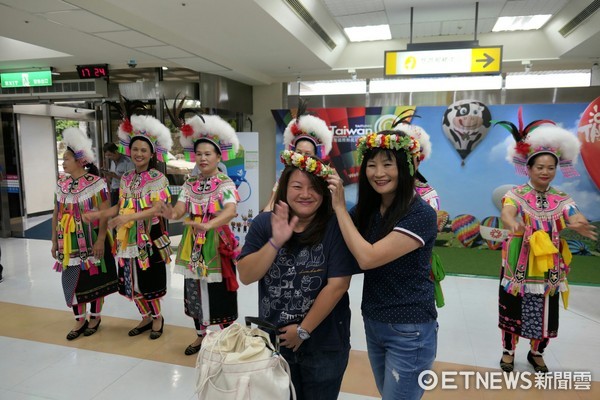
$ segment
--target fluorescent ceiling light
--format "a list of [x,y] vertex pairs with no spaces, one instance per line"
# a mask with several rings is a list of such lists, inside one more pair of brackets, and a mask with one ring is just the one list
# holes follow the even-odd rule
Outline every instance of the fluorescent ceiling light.
[[546,71],[523,73],[513,73],[507,74],[505,84],[506,89],[548,88],[571,87],[589,87],[591,83],[591,70],[575,70],[573,71]]
[[353,94],[362,94],[366,93],[366,80],[340,80],[336,81],[308,81],[300,83],[300,93],[297,93],[298,89],[298,83],[288,83],[288,94],[295,95],[330,95]]
[[391,32],[388,24],[384,25],[377,25],[369,26],[353,27],[343,28],[346,34],[351,42],[373,41],[380,40],[391,40]]
[[499,17],[492,31],[494,32],[507,31],[538,30],[552,17],[551,13],[546,15],[513,16]]
[[374,79],[370,81],[369,93],[397,93],[402,92],[406,93],[415,92],[461,91],[472,90],[496,90],[502,88],[502,75],[495,75],[493,76],[477,76],[455,77],[418,78],[398,79]]

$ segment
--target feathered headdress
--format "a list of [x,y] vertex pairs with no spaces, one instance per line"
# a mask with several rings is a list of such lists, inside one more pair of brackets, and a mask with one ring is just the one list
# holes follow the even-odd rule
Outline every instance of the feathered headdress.
[[284,132],[283,143],[287,150],[294,150],[298,140],[302,139],[311,141],[317,150],[317,155],[321,158],[325,159],[331,150],[332,146],[333,134],[331,130],[323,120],[314,116],[306,114],[307,102],[301,99],[296,113],[296,117],[289,122]]
[[292,166],[319,177],[324,178],[333,173],[333,169],[315,157],[305,156],[303,154],[288,150],[281,151],[280,158],[282,163],[287,166]]
[[82,130],[73,127],[71,128],[67,128],[62,132],[63,140],[62,140],[66,147],[73,152],[77,161],[83,166],[95,162],[96,160],[95,154],[92,148],[92,142]]
[[157,159],[161,161],[167,162],[169,152],[173,143],[170,130],[156,118],[146,115],[134,115],[135,112],[141,111],[145,111],[145,107],[143,103],[139,101],[132,102],[120,95],[120,109],[122,120],[118,128],[119,146],[119,151],[124,154],[130,155],[129,143],[136,137],[141,137],[147,140],[151,144],[152,152],[157,155]]
[[563,176],[568,177],[573,177],[579,175],[574,167],[579,151],[581,145],[578,139],[570,132],[558,126],[552,120],[537,120],[530,123],[524,127],[522,112],[522,107],[519,107],[518,114],[518,127],[508,121],[501,121],[495,122],[495,125],[499,125],[510,131],[517,144],[511,145],[507,148],[507,161],[513,163],[518,174],[527,176],[527,163],[531,157],[539,154],[546,153],[554,155],[558,160]]
[[216,115],[197,115],[185,120],[185,124],[180,129],[180,134],[179,139],[184,151],[186,159],[190,161],[195,161],[195,144],[199,141],[207,141],[215,145],[221,154],[221,159],[224,161],[235,158],[239,148],[239,140],[234,128],[228,123],[220,117]]
[[400,131],[412,137],[418,141],[421,147],[420,149],[419,162],[430,157],[432,151],[432,147],[430,137],[422,127],[411,123],[413,118],[420,118],[420,116],[416,115],[414,109],[407,109],[398,115],[392,124],[392,130]]
[[358,162],[361,163],[366,152],[372,149],[379,148],[406,152],[409,166],[410,175],[414,176],[416,169],[413,162],[413,157],[420,158],[420,152],[421,146],[418,140],[411,136],[402,132],[398,134],[392,133],[388,133],[391,131],[385,131],[382,133],[371,133],[360,137],[357,141]]

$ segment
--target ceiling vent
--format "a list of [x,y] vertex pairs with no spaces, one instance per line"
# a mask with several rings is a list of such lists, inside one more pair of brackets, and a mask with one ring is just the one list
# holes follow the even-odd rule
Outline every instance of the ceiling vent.
[[306,22],[309,26],[325,43],[331,50],[335,49],[337,45],[329,35],[325,31],[321,26],[313,17],[303,5],[297,0],[284,0],[293,11],[302,19]]
[[0,100],[13,99],[28,99],[32,98],[55,99],[63,99],[100,98],[107,97],[108,93],[107,82],[103,79],[91,79],[81,80],[72,80],[54,81],[52,86],[26,87],[16,88],[0,88]]
[[563,37],[567,36],[600,8],[600,0],[595,0],[591,3],[571,20],[560,29],[559,32]]

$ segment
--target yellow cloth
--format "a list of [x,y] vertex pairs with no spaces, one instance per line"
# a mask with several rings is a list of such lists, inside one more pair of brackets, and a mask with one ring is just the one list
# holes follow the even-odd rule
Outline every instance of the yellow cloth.
[[64,256],[63,265],[69,265],[70,255],[72,253],[71,234],[75,232],[75,221],[72,215],[68,213],[64,213],[59,223],[62,229],[63,233],[63,254]]
[[[129,231],[131,227],[133,227],[135,221],[130,221],[120,227],[117,232],[117,241],[121,243],[121,247],[123,250],[127,247],[129,239]],[[133,208],[125,208],[121,210],[120,215],[127,215],[132,214],[135,212]]]
[[[565,265],[570,266],[572,258],[572,253],[571,253],[567,243],[564,239],[561,239],[561,254]],[[561,297],[563,301],[564,308],[568,310],[569,298],[569,293],[570,291],[567,280],[565,278],[564,284],[566,285],[567,289],[561,293]]]
[[546,232],[542,230],[538,230],[533,233],[530,238],[529,269],[529,276],[539,276],[543,277],[546,272],[554,267],[553,258],[553,254],[558,253],[558,249],[554,245]]

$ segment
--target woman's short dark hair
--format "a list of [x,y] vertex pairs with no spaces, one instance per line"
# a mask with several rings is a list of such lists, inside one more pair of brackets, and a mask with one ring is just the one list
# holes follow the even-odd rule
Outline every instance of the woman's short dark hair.
[[109,152],[116,153],[118,152],[118,148],[116,144],[114,143],[105,143],[103,146],[103,151],[104,153]]
[[[391,160],[395,160],[398,171],[398,182],[394,198],[391,204],[385,211],[383,217],[383,225],[377,235],[377,239],[382,238],[392,231],[398,222],[407,212],[414,198],[415,192],[415,178],[410,173],[408,156],[410,155],[404,150],[392,150],[384,148],[374,148],[366,150],[360,168],[359,174],[358,191],[358,199],[353,220],[359,231],[364,237],[369,230],[373,215],[380,210],[381,202],[381,195],[375,191],[369,182],[366,175],[367,163],[379,154],[382,154]],[[389,134],[393,133],[397,135],[405,135],[396,131],[383,131],[382,134]]]
[[550,152],[540,152],[530,157],[527,161],[527,167],[532,168],[535,162],[535,161],[539,156],[544,155],[551,155],[553,158],[555,162],[555,166],[558,165],[558,159],[556,155]]
[[150,158],[148,169],[154,169],[157,167],[157,163],[156,154],[154,150],[154,148],[151,142],[146,138],[142,136],[134,136],[131,140],[129,144],[129,150],[131,150],[131,148],[134,142],[138,140],[141,140],[148,144],[150,148],[152,155],[151,160]]
[[[286,166],[280,177],[278,187],[275,196],[275,205],[280,201],[289,204],[287,200],[287,190],[292,173],[298,171],[308,177],[311,183],[314,187],[317,193],[321,195],[323,199],[321,205],[317,210],[314,218],[302,235],[301,244],[316,244],[322,241],[328,222],[333,212],[331,200],[331,192],[328,190],[327,183],[323,178],[321,178],[292,166]],[[294,214],[290,207],[290,219]]]
[[194,146],[193,148],[195,154],[198,145],[201,143],[208,143],[212,145],[215,150],[217,154],[221,155],[221,150],[217,145],[216,147],[215,143],[207,139],[201,138],[194,142]]

